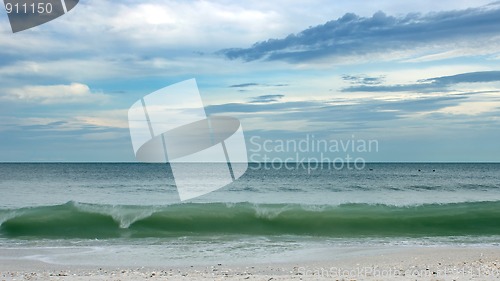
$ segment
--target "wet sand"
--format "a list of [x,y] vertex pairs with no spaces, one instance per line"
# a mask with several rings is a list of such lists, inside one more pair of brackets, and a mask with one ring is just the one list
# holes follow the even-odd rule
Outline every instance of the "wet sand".
[[300,262],[301,257],[297,257],[297,262],[275,263],[232,264],[227,265],[222,262],[210,265],[199,265],[148,267],[133,268],[129,267],[102,267],[98,265],[88,266],[51,264],[24,258],[3,259],[0,263],[0,280],[120,280],[124,281],[141,280],[292,280],[495,280],[500,279],[500,248],[494,247],[442,247],[399,247],[383,251],[358,251],[352,255],[340,258],[320,256],[317,260],[313,257],[304,257],[304,262]]

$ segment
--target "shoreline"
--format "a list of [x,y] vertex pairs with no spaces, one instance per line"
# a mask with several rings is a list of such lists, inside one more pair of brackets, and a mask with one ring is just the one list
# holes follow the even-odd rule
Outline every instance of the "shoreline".
[[146,267],[83,265],[64,265],[52,264],[26,259],[3,259],[0,264],[0,280],[7,280],[136,280],[198,280],[202,279],[223,280],[385,280],[491,280],[500,278],[500,250],[494,246],[488,247],[466,246],[424,247],[412,246],[410,247],[395,247],[382,251],[364,251],[356,252],[352,256],[334,257],[321,256],[316,259],[310,257],[298,258],[294,262],[246,263],[223,264],[223,262],[209,265],[198,265]]

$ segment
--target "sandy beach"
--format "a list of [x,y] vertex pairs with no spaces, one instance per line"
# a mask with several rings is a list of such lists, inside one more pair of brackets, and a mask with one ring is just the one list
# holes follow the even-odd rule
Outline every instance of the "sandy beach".
[[336,280],[493,280],[500,279],[500,252],[498,248],[462,247],[399,247],[378,251],[356,252],[350,257],[336,258],[336,257],[316,259],[312,257],[304,257],[305,262],[237,264],[226,265],[222,263],[207,265],[166,266],[153,268],[147,267],[132,268],[128,267],[112,267],[68,265],[61,265],[39,262],[27,259],[3,260],[0,265],[1,280],[181,280]]

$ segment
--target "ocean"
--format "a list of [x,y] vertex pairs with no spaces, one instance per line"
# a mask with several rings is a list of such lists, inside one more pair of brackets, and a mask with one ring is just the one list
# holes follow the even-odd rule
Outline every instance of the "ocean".
[[[490,163],[368,163],[361,169],[336,169],[327,164],[310,166],[302,164],[283,166],[253,163],[242,177],[227,186],[206,195],[180,203],[173,177],[167,164],[113,163],[2,163],[0,167],[0,259],[17,259],[41,261],[54,264],[151,266],[259,262],[284,262],[306,257],[337,256],[348,255],[355,249],[382,249],[394,246],[426,246],[455,245],[500,246],[500,164]],[[193,164],[201,174],[211,164]]]

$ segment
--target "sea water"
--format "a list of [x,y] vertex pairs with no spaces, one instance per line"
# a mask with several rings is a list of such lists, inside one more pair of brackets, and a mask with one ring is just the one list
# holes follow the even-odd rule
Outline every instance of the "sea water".
[[[29,259],[61,264],[152,266],[247,262],[286,261],[321,255],[340,256],[352,253],[353,249],[382,249],[397,246],[422,246],[459,245],[498,246],[500,242],[500,164],[394,163],[368,163],[361,169],[346,166],[340,169],[327,164],[278,166],[271,164],[252,163],[240,179],[212,193],[181,203],[170,168],[164,164],[112,163],[0,163],[0,259]],[[202,174],[211,164],[184,164],[194,166]]]

